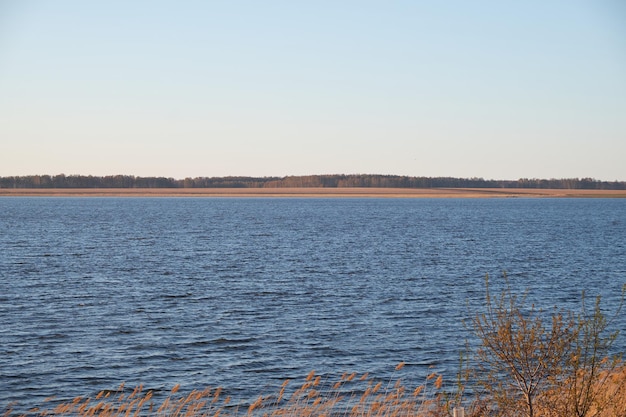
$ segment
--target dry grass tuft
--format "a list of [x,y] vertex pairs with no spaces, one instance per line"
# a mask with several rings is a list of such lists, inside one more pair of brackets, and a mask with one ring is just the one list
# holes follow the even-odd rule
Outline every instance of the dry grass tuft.
[[[207,388],[203,390],[196,390],[183,394],[179,384],[174,385],[166,398],[157,404],[151,390],[145,390],[141,385],[131,390],[121,385],[118,389],[101,391],[94,397],[78,397],[49,409],[44,408],[28,410],[30,415],[67,417],[135,417],[144,416],[167,417],[242,417],[246,416],[279,417],[437,417],[452,416],[452,408],[459,405],[459,399],[447,392],[444,377],[436,372],[429,374],[423,384],[416,387],[406,387],[399,378],[392,377],[386,384],[371,378],[367,375],[345,374],[338,380],[328,380],[312,371],[298,388],[288,394],[289,380],[285,380],[276,395],[261,395],[250,404],[231,405],[231,397],[224,396],[221,388]],[[611,397],[610,406],[595,415],[603,417],[624,417],[626,408],[626,365],[623,365],[607,378],[608,383],[604,388],[606,395]],[[465,416],[491,416],[493,411],[488,403],[473,400],[465,409]],[[5,417],[13,415],[10,408],[4,413]],[[400,363],[395,369],[401,370],[406,364]]]
[[[31,414],[42,416],[109,417],[134,417],[145,416],[168,417],[208,417],[220,416],[229,417],[252,416],[274,417],[341,416],[345,417],[438,416],[448,415],[448,405],[444,399],[443,387],[443,376],[434,374],[431,379],[436,377],[436,383],[407,389],[400,379],[390,379],[385,389],[382,382],[371,379],[367,373],[359,376],[355,373],[345,374],[337,381],[329,380],[311,371],[300,386],[291,393],[287,392],[290,381],[286,380],[276,395],[261,395],[251,404],[230,405],[231,397],[223,398],[222,388],[198,390],[183,394],[179,384],[174,385],[167,397],[159,403],[155,403],[153,392],[145,389],[142,385],[130,390],[121,385],[117,390],[102,391],[93,397],[78,397],[49,409],[30,409]],[[402,362],[395,369],[400,370],[406,365]],[[4,415],[8,417],[11,413],[10,408]]]

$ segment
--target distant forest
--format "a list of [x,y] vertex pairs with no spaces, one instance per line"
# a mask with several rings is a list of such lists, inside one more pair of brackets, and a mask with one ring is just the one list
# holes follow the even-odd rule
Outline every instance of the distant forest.
[[486,180],[482,178],[418,177],[390,175],[370,175],[366,174],[346,175],[322,175],[271,177],[203,177],[179,179],[160,177],[142,177],[127,175],[98,176],[68,175],[60,174],[58,175],[37,175],[0,177],[0,188],[275,188],[298,187],[328,187],[332,188],[353,187],[414,188],[522,188],[567,189],[626,190],[626,181],[601,181],[590,178],[552,179]]

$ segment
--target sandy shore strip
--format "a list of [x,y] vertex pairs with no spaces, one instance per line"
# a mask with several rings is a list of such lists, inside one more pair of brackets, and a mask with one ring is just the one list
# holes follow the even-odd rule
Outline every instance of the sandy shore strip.
[[85,197],[298,197],[321,198],[341,197],[402,198],[509,198],[514,197],[537,198],[626,198],[626,190],[579,190],[557,189],[523,189],[501,188],[431,188],[427,189],[391,188],[154,188],[84,189],[5,189],[0,188],[0,196]]

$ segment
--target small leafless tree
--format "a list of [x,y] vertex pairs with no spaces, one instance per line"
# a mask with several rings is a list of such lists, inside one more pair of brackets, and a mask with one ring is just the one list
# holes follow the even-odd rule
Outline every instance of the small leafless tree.
[[523,308],[527,296],[520,298],[512,293],[508,283],[499,297],[492,297],[487,278],[486,293],[486,311],[474,318],[474,328],[482,344],[478,350],[478,378],[487,395],[494,403],[494,413],[498,415],[533,417],[537,415],[538,399],[542,393],[552,388],[554,383],[553,375],[562,374],[572,344],[575,328],[575,323],[571,316],[564,317],[562,313],[556,312],[552,315],[549,326],[544,323],[544,314],[532,305],[528,309]]
[[[581,311],[578,317],[570,351],[563,374],[552,376],[558,383],[559,388],[547,396],[548,403],[552,403],[552,415],[558,416],[593,417],[616,415],[615,407],[626,394],[626,380],[614,378],[619,374],[618,368],[622,365],[621,353],[611,354],[611,349],[619,331],[609,332],[610,324],[619,314],[623,305],[624,290],[622,290],[622,300],[610,321],[601,310],[601,298],[597,296],[592,311],[587,310],[583,292]],[[620,415],[626,415],[625,408]]]
[[[626,416],[626,411],[618,411],[624,402],[619,403],[626,393],[626,378],[621,374],[626,372],[620,354],[611,354],[611,349],[618,332],[609,333],[610,324],[600,307],[601,298],[597,297],[592,311],[588,311],[583,293],[580,313],[576,315],[555,310],[550,314],[528,303],[526,295],[518,296],[513,294],[505,274],[505,288],[498,297],[492,296],[487,277],[485,311],[474,318],[474,329],[481,343],[477,351],[476,377],[486,396],[492,403],[488,415],[522,416],[526,417],[545,416],[603,417]],[[615,313],[617,318],[623,305],[625,286],[622,292],[622,300]]]

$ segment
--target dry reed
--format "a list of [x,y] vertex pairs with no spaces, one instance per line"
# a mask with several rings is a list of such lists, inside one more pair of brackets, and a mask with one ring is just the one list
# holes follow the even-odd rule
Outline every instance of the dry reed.
[[[416,387],[406,387],[400,378],[393,376],[386,383],[370,378],[368,374],[344,374],[337,380],[326,379],[312,370],[302,384],[291,392],[289,388],[290,380],[285,380],[276,394],[259,396],[256,400],[248,404],[231,404],[232,400],[229,396],[224,396],[221,388],[207,388],[182,394],[180,384],[175,384],[164,401],[156,402],[152,390],[147,390],[141,385],[131,390],[122,384],[115,390],[100,391],[95,397],[77,397],[50,408],[32,409],[27,414],[40,416],[111,417],[135,417],[144,416],[167,417],[257,417],[430,417],[452,416],[452,408],[459,405],[460,399],[451,394],[446,388],[443,376],[435,372],[429,374],[423,384]],[[599,415],[609,417],[622,417],[626,404],[626,395],[622,395],[626,387],[626,366],[622,366],[611,377],[607,394],[617,394],[615,403]],[[466,407],[465,416],[490,416],[489,405],[473,399]],[[14,415],[10,406],[5,413],[5,417]],[[401,370],[406,364],[400,362],[395,371]]]
[[[333,381],[311,371],[299,387],[289,391],[290,380],[285,380],[277,394],[259,396],[253,403],[232,405],[230,397],[223,397],[221,388],[207,388],[182,394],[180,384],[175,384],[164,400],[157,402],[151,390],[145,390],[142,385],[130,390],[122,384],[115,390],[103,390],[93,397],[77,397],[50,408],[32,409],[28,411],[30,415],[46,416],[107,417],[135,417],[144,416],[167,417],[238,417],[245,416],[290,417],[324,416],[359,417],[424,416],[447,415],[447,409],[443,400],[443,379],[441,375],[432,374],[423,386],[406,388],[400,379],[396,379],[392,376],[386,385],[369,377],[367,373],[359,376],[355,373],[342,375],[338,380]],[[401,362],[396,368],[398,372],[406,365]],[[13,415],[10,408],[4,416]],[[427,386],[434,377],[435,383]]]

